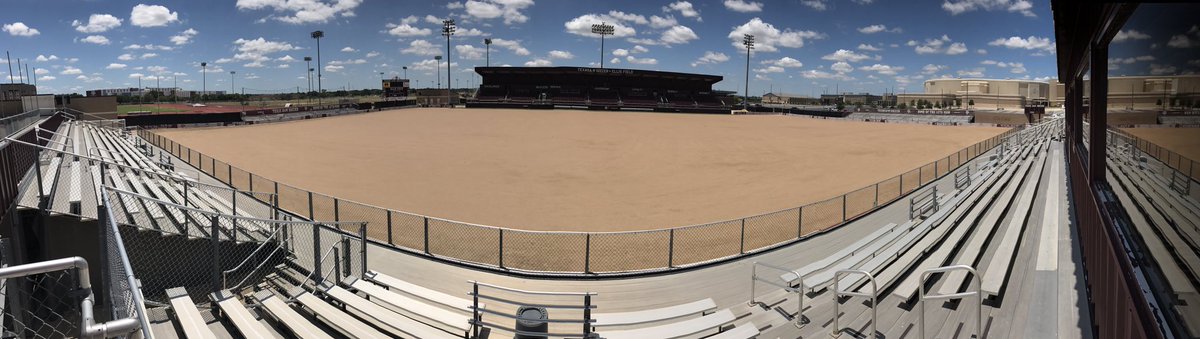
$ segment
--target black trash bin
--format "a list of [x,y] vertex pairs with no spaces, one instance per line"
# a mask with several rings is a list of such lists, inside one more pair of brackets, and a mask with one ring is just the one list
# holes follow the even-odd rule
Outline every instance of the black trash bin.
[[[521,306],[516,313],[517,317],[515,330],[531,333],[548,333],[548,314],[546,309],[538,307],[531,307]],[[527,335],[517,334],[513,339],[547,339],[546,335],[535,335],[525,334]]]

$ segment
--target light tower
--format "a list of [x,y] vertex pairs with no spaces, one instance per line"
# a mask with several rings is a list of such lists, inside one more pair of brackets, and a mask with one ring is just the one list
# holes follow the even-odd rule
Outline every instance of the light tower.
[[486,38],[484,39],[485,49],[485,67],[490,67],[490,45],[492,44],[492,40],[490,38]]
[[201,62],[202,70],[202,90],[201,94],[202,98],[206,93],[206,76],[207,72],[206,70],[207,62]]
[[407,79],[408,79],[407,74],[407,66],[402,66],[402,69],[404,74],[404,78]]
[[591,27],[591,32],[600,35],[601,39],[600,60],[600,68],[603,68],[604,60],[605,56],[604,49],[604,40],[606,35],[614,35],[614,26],[604,23],[599,24],[593,24]]
[[235,82],[235,77],[236,71],[230,71],[231,79],[231,89],[230,94],[234,94],[238,91],[236,91]]
[[438,55],[434,56],[435,62],[435,68],[437,72],[436,83],[436,89],[440,89],[440,61],[442,58],[442,56]]
[[318,105],[321,105],[321,96],[320,96],[322,88],[321,83],[322,77],[320,68],[321,63],[320,50],[320,39],[325,36],[323,31],[318,30],[311,33],[311,37],[316,40],[317,54],[317,60],[318,66],[317,70],[318,98]]
[[450,38],[455,32],[456,28],[454,20],[448,19],[443,21],[443,26],[442,35],[446,37],[446,44],[447,76],[447,89],[448,91],[447,104],[450,105],[450,89],[452,88],[451,77],[451,60],[452,60],[450,52]]
[[311,66],[312,57],[307,56],[303,58],[306,63],[306,67],[307,89],[305,96],[311,98],[312,88],[312,79],[311,74],[313,70]]
[[749,74],[749,70],[751,51],[753,49],[755,41],[754,35],[750,34],[745,34],[743,39],[743,43],[746,47],[747,51],[747,58],[745,72],[746,77],[745,82],[744,96],[743,109],[746,109],[748,112],[748,90]]

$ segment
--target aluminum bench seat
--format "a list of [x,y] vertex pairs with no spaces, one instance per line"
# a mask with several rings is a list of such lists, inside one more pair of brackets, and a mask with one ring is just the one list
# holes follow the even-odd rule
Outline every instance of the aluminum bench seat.
[[176,287],[166,290],[167,296],[170,301],[171,308],[174,312],[178,323],[183,332],[188,338],[197,339],[215,339],[218,337],[207,326],[203,318],[188,294],[184,287]]
[[[953,209],[964,197],[962,195],[958,195],[948,201],[934,213],[920,222],[911,230],[890,245],[880,250],[876,255],[860,265],[856,269],[867,271],[874,275],[903,255],[913,250],[913,246],[921,240],[946,218]],[[861,284],[866,284],[865,275],[845,275],[839,282],[839,286],[849,286],[852,290]]]
[[274,318],[291,332],[295,337],[302,339],[318,339],[331,338],[331,336],[290,307],[277,295],[272,291],[268,289],[264,289],[254,294],[254,298],[261,304],[268,314]]
[[1040,183],[1041,177],[1047,158],[1041,156],[1037,165],[1033,167],[1032,172],[1027,180],[1013,209],[1010,209],[1011,216],[1008,224],[1000,238],[997,249],[992,255],[991,261],[986,267],[986,271],[980,273],[982,282],[981,288],[985,296],[997,296],[1007,280],[1010,266],[1016,254],[1016,248],[1026,227],[1026,221],[1028,217]]
[[715,302],[711,299],[703,299],[687,303],[660,308],[636,311],[613,313],[605,313],[593,314],[594,321],[593,325],[597,327],[608,326],[634,325],[668,320],[706,312],[717,309]]
[[57,176],[62,165],[62,158],[61,153],[53,152],[55,154],[50,160],[50,162],[42,174],[41,181],[41,192],[43,196],[50,196],[54,189],[54,185],[57,181]]
[[72,214],[82,215],[82,192],[84,189],[82,178],[82,166],[85,166],[77,159],[71,161],[69,173],[70,188],[68,191],[68,199],[69,209]]
[[371,282],[353,277],[348,277],[343,283],[362,293],[366,294],[373,301],[378,304],[384,304],[393,308],[405,311],[406,315],[412,315],[438,323],[432,324],[422,322],[424,326],[453,331],[466,334],[470,329],[471,314],[451,311],[438,306],[429,304],[421,300],[414,299],[392,291],[387,290]]
[[230,320],[238,331],[247,338],[268,338],[275,337],[275,334],[265,326],[254,316],[234,294],[227,290],[214,292],[209,296],[223,312],[226,318]]
[[[473,300],[440,292],[421,286],[375,271],[368,271],[364,278],[387,287],[391,290],[395,290],[449,307],[453,309],[471,312],[473,304]],[[479,308],[486,308],[485,303],[480,303]]]
[[914,227],[911,220],[899,226],[894,231],[884,234],[882,238],[877,241],[873,242],[866,247],[856,252],[846,259],[837,263],[826,269],[820,271],[804,281],[804,286],[811,291],[816,291],[822,287],[833,282],[835,274],[838,270],[849,269],[858,266],[867,260],[878,255],[878,253],[904,235],[912,231]]
[[389,336],[366,324],[340,309],[315,296],[311,293],[307,291],[301,291],[296,294],[295,299],[304,307],[310,310],[315,316],[326,324],[348,337],[355,338],[384,338]]
[[647,338],[676,338],[693,335],[703,332],[717,329],[736,320],[731,310],[725,309],[705,316],[677,322],[651,327],[614,331],[606,331],[598,334],[602,337],[608,339],[634,338],[638,339]]
[[[806,275],[826,268],[858,251],[874,241],[881,239],[883,235],[896,229],[896,223],[890,223],[886,225],[848,246],[829,256],[815,262],[809,264],[796,271],[802,275]],[[781,280],[786,281],[794,285],[800,277],[791,272],[786,272],[780,276]]]
[[323,292],[349,309],[357,310],[357,315],[396,336],[422,338],[463,338],[429,326],[404,316],[337,286],[323,286]]
[[707,339],[747,339],[757,337],[760,333],[758,328],[753,322],[748,322],[743,324],[737,325],[734,328],[706,338]]

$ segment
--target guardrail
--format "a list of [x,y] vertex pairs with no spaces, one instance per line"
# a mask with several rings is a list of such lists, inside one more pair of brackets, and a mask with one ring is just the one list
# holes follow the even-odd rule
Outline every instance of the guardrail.
[[[597,306],[591,301],[597,293],[589,292],[558,292],[530,291],[473,281],[469,281],[472,285],[472,291],[468,293],[472,298],[472,315],[470,332],[473,338],[480,338],[480,331],[497,329],[518,336],[577,338],[591,339],[600,337],[593,331],[592,311]],[[524,330],[515,326],[510,327],[484,318],[488,315],[519,322],[523,320],[546,325],[546,331],[541,332]],[[522,317],[522,312],[526,307],[545,310],[541,319],[531,319]],[[534,296],[540,301],[533,305],[517,301],[509,295],[525,297]],[[512,307],[518,307],[517,314],[506,314],[495,309],[506,309],[494,305],[502,304]],[[580,331],[566,330],[560,327],[577,327]],[[479,307],[482,302],[491,303],[492,307]],[[558,316],[559,311],[567,312],[569,316]]]
[[541,232],[475,224],[379,207],[317,193],[266,178],[213,158],[146,129],[136,130],[138,136],[220,181],[237,189],[270,191],[277,195],[281,209],[310,220],[361,220],[368,223],[366,234],[372,242],[393,247],[407,252],[485,268],[536,275],[628,275],[696,267],[782,246],[828,231],[900,199],[972,162],[980,155],[988,152],[1021,130],[1014,128],[942,158],[883,181],[832,198],[798,207],[735,219],[657,230],[622,232]]

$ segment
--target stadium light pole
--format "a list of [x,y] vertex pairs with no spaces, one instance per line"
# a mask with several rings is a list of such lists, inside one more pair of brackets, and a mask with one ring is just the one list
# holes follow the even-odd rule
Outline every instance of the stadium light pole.
[[485,67],[490,67],[490,46],[492,43],[492,39],[488,38],[484,38],[485,50]]
[[236,71],[230,71],[231,79],[231,89],[230,94],[232,95],[236,94],[235,77]]
[[312,57],[307,56],[303,58],[306,63],[307,90],[305,96],[311,100],[312,85],[312,79],[311,74],[313,70],[311,66]]
[[317,54],[317,60],[318,66],[317,70],[318,100],[318,106],[322,105],[321,104],[321,96],[320,96],[322,88],[321,83],[322,78],[320,66],[321,65],[320,48],[320,39],[325,36],[323,31],[318,30],[311,33],[311,37],[316,40]]
[[614,35],[614,26],[602,22],[601,24],[593,24],[591,27],[591,32],[600,35],[601,39],[600,60],[600,68],[603,68],[605,55],[604,50],[604,45],[605,35]]
[[745,82],[744,97],[743,108],[748,111],[748,93],[749,71],[751,52],[754,47],[755,40],[754,35],[750,34],[745,34],[744,36],[743,43],[746,47],[747,51],[747,55],[745,73]]
[[435,63],[435,68],[437,71],[437,76],[436,89],[440,91],[440,61],[443,57],[439,55],[435,56],[434,55]]
[[201,99],[206,93],[206,76],[207,72],[206,70],[207,62],[201,62],[202,70],[202,86]]
[[402,66],[402,69],[404,74],[404,78],[407,79],[408,79],[407,75],[407,71],[408,67],[406,66]]
[[442,35],[446,37],[446,44],[447,76],[447,104],[452,107],[451,100],[451,90],[452,86],[451,79],[451,63],[450,38],[455,32],[456,28],[454,20],[448,19],[443,21],[443,28]]

